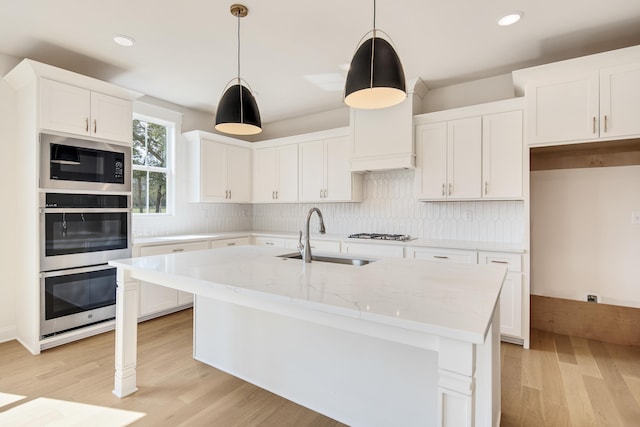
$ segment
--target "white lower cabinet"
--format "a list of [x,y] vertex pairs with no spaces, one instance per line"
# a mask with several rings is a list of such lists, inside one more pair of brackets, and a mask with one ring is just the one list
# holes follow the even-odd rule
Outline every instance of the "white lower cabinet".
[[212,248],[227,247],[231,246],[250,245],[250,237],[241,237],[239,238],[224,239],[216,240],[211,240],[208,247]]
[[[479,252],[478,257],[479,264],[497,264],[507,266],[508,272],[503,285],[500,300],[500,314],[501,334],[511,336],[519,339],[523,337],[523,305],[527,302],[523,301],[523,285],[522,262],[522,256],[518,254],[495,252]],[[526,297],[528,301],[528,294]]]
[[[139,310],[138,317],[144,317],[151,316],[155,314],[177,309],[179,307],[186,306],[193,303],[193,295],[189,293],[183,292],[157,285],[150,284],[145,282],[140,282],[139,295]],[[140,248],[140,256],[146,256],[161,255],[196,250],[209,249],[209,241],[190,242],[175,244],[148,246]]]
[[352,255],[360,255],[372,257],[389,257],[404,258],[404,246],[395,245],[375,244],[345,242],[342,243],[341,252]]
[[266,246],[280,248],[285,248],[287,240],[292,240],[294,239],[289,239],[273,237],[254,236],[252,240],[254,245],[262,246]]
[[[321,240],[310,238],[311,250],[314,252],[337,253],[340,253],[340,242],[338,241]],[[286,242],[286,248],[296,250],[298,249],[299,242],[295,240],[288,239]]]

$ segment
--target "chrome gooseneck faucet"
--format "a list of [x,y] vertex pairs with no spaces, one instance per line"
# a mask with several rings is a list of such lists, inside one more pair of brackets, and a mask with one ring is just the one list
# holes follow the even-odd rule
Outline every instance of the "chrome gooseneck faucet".
[[320,223],[319,226],[319,231],[321,234],[325,234],[325,227],[322,214],[320,210],[316,207],[312,207],[309,211],[307,215],[306,222],[306,232],[304,244],[302,241],[302,231],[299,232],[299,242],[298,249],[302,256],[303,262],[310,263],[312,258],[311,253],[310,237],[309,226],[311,217],[314,212],[316,212],[319,218]]

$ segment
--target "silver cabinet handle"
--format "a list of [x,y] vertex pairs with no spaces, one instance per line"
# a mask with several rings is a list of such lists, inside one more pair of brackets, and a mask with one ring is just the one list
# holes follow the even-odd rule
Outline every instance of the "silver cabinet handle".
[[226,246],[233,246],[237,244],[235,242],[231,242],[226,244],[228,245]]
[[439,259],[448,259],[448,256],[440,256],[434,255],[434,258]]
[[265,242],[265,245],[273,246],[275,244],[272,242]]
[[489,261],[492,263],[503,264],[509,264],[509,262],[507,261],[502,261],[494,260]]
[[95,134],[97,131],[97,121],[95,118],[93,121],[93,133]]
[[604,117],[604,131],[606,134],[607,130],[607,124],[608,118],[606,114]]
[[596,118],[597,117],[593,116],[593,126],[592,124],[593,130],[594,135],[596,132]]
[[87,118],[85,118],[85,132],[89,132],[89,119]]
[[444,182],[442,185],[442,196],[445,196],[446,195],[445,190],[445,188],[446,186]]
[[232,192],[233,191],[229,190],[229,199],[233,198],[232,197]]
[[272,191],[272,200],[275,200],[275,191]]
[[275,192],[276,200],[280,199],[279,198],[279,192],[277,189]]
[[184,248],[180,248],[176,249],[173,249],[173,252],[183,252],[184,250]]
[[451,196],[452,194],[452,183],[449,183],[449,188],[448,195]]
[[319,191],[319,197],[322,198],[323,197],[323,193],[321,188]]
[[484,194],[487,195],[488,193],[488,181],[485,181],[485,183]]

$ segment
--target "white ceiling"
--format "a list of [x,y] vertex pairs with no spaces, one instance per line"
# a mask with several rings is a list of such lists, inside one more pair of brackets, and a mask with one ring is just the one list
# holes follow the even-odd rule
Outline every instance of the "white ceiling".
[[[21,58],[26,57],[108,81],[182,106],[213,113],[225,86],[236,74],[236,20],[228,10],[233,1],[209,0],[120,0],[98,1],[76,0],[0,0],[0,52]],[[421,77],[430,89],[505,73],[517,69],[627,46],[640,44],[640,0],[377,0],[377,26],[391,36],[403,63],[407,78]],[[373,2],[369,0],[318,0],[314,1],[246,0],[250,15],[241,21],[241,75],[256,93],[264,123],[343,107],[341,82],[334,91],[323,90],[308,79],[344,79],[343,65],[348,63],[362,36],[372,28]],[[511,27],[498,27],[495,19],[511,10],[524,10],[523,21]],[[127,34],[137,41],[134,47],[124,48],[112,43],[113,34]]]

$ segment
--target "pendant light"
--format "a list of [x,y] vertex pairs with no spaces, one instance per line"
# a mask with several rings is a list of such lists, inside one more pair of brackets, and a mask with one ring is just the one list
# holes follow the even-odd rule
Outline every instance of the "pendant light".
[[391,39],[385,32],[376,28],[376,1],[374,0],[373,11],[373,29],[365,34],[361,40],[372,32],[372,37],[361,44],[354,55],[346,78],[344,102],[350,107],[362,109],[376,109],[389,107],[400,103],[407,97],[404,72],[399,57],[390,43],[386,40],[378,37],[378,32]]
[[[247,16],[249,10],[246,6],[238,4],[233,4],[230,8],[230,13],[237,18],[237,59],[237,77],[231,80],[224,88],[227,88],[219,102],[216,114],[215,129],[228,134],[241,135],[253,135],[262,132],[260,115],[257,103],[250,89],[244,85],[245,81],[240,78],[240,18]],[[236,83],[230,86],[231,83]]]

